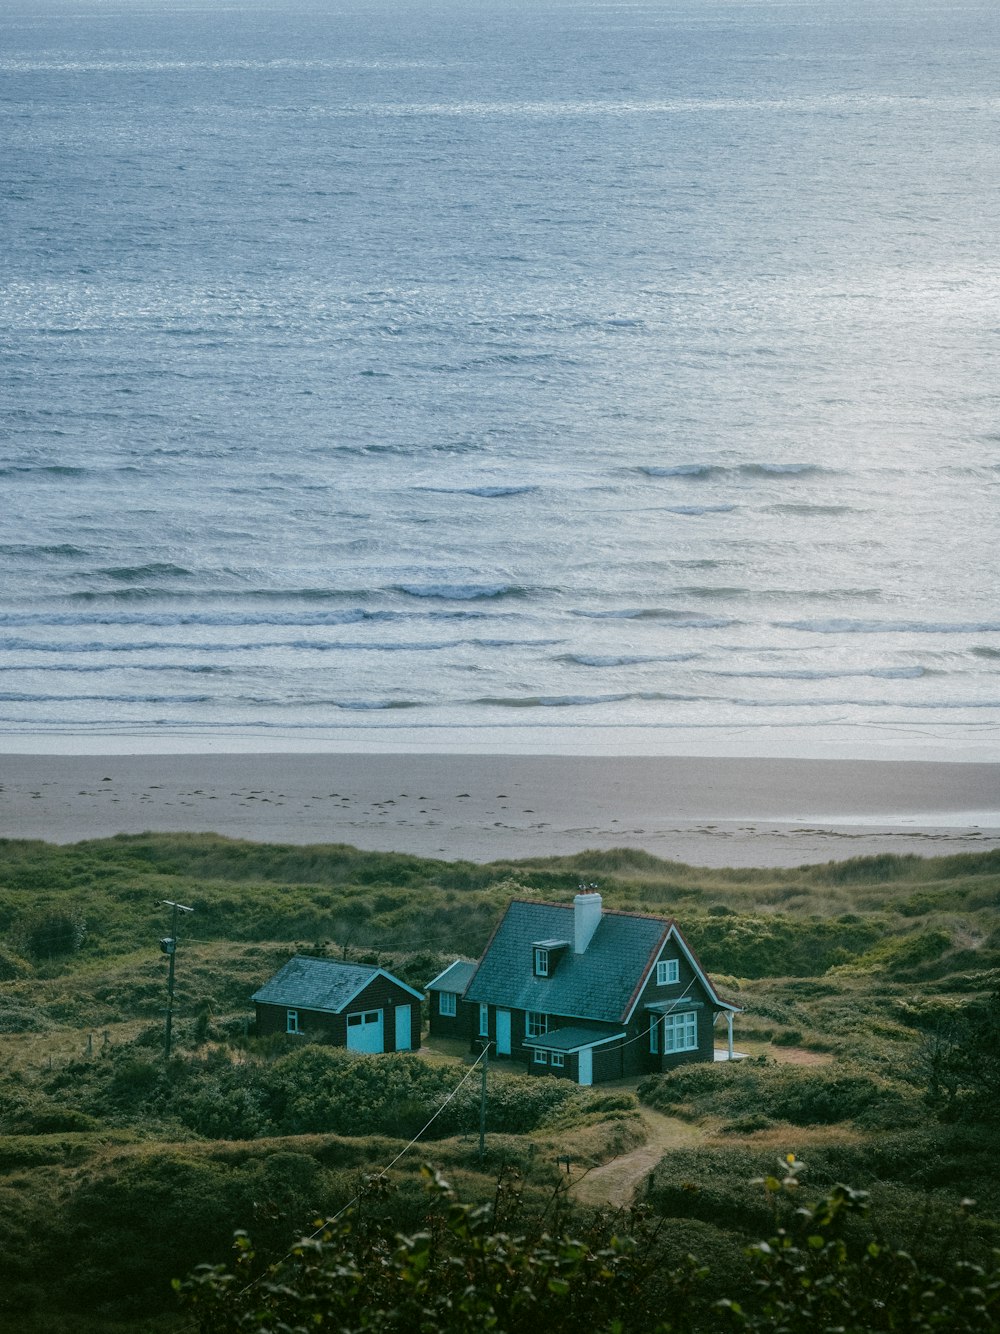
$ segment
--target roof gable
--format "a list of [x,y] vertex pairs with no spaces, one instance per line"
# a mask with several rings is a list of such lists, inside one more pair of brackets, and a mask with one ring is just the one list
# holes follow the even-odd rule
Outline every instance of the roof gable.
[[384,970],[372,965],[356,965],[333,960],[302,956],[295,956],[250,998],[256,1003],[328,1012],[339,1013],[376,977],[385,977],[418,1000],[421,994]]
[[574,906],[514,899],[501,920],[465,992],[465,999],[557,1015],[614,1023],[621,1022],[633,998],[637,983],[647,972],[667,936],[671,923],[665,919],[605,910],[584,954],[577,954],[570,948],[563,952],[551,977],[538,977],[534,975],[532,949],[539,940],[573,940]]
[[[651,958],[642,976],[638,981],[624,1017],[626,1021],[630,1018],[640,1000],[650,974],[663,946],[674,940],[691,967],[694,977],[692,981],[699,981],[708,999],[714,1006],[739,1013],[741,1008],[721,998],[692,948],[686,940],[680,928],[675,921],[670,920],[667,933],[655,957]],[[685,990],[690,992],[691,982]],[[670,1004],[678,1004],[677,999]]]

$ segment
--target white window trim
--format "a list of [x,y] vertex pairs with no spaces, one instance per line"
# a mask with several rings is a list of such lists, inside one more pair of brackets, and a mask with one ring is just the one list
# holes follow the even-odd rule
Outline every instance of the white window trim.
[[455,1017],[457,1012],[457,993],[448,991],[443,991],[439,993],[439,1003],[438,1008],[440,1016]]
[[687,1051],[696,1050],[698,1045],[697,1011],[689,1011],[664,1016],[664,1055]]
[[539,1012],[525,1011],[525,1033],[527,1038],[537,1038],[545,1035],[549,1029],[549,1015]]
[[654,1014],[650,1017],[649,1038],[649,1049],[651,1054],[658,1055],[660,1048],[659,1034],[660,1026],[660,1018]]
[[478,1036],[483,1037],[488,1037],[489,1033],[489,1009],[488,1004],[484,1002],[480,1002],[479,1009],[479,1017]]
[[550,1063],[553,1068],[564,1068],[565,1064],[565,1053],[553,1051],[550,1056]]
[[533,1063],[543,1065],[548,1063],[548,1053],[543,1049],[537,1048],[534,1050]]
[[549,973],[549,953],[548,949],[535,947],[533,951],[534,959],[534,972],[536,976],[543,977],[548,977]]
[[288,1009],[286,1012],[286,1034],[300,1034],[302,1031],[299,1018],[299,1011],[296,1009]]
[[679,959],[673,959],[661,960],[657,962],[656,985],[668,985],[677,983],[679,979]]

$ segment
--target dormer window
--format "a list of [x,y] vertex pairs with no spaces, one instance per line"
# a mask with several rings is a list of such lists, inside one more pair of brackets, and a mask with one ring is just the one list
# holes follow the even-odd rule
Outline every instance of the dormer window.
[[656,985],[666,985],[678,983],[679,977],[679,960],[675,959],[660,960],[657,964]]
[[548,978],[553,974],[563,953],[567,950],[569,945],[569,941],[552,938],[533,942],[532,947],[532,971],[534,976],[540,978]]

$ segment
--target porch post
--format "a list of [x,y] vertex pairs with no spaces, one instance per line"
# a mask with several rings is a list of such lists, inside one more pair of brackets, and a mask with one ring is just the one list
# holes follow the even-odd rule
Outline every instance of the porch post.
[[734,1056],[733,1037],[733,1029],[734,1015],[732,1011],[727,1011],[728,1041],[728,1058],[731,1062]]

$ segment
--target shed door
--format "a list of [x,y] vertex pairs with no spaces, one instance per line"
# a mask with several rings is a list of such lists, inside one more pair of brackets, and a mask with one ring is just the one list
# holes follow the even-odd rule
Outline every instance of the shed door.
[[383,1012],[378,1010],[349,1014],[347,1018],[347,1047],[352,1050],[361,1052],[380,1053],[384,1051],[383,1030]]
[[395,1049],[400,1052],[412,1049],[412,1010],[410,1004],[395,1006]]
[[496,1012],[496,1051],[498,1056],[509,1056],[511,1052],[511,1014],[509,1010],[498,1008]]
[[592,1048],[585,1048],[580,1050],[578,1057],[578,1083],[582,1086],[590,1086],[593,1082],[592,1064],[593,1056],[593,1052]]

